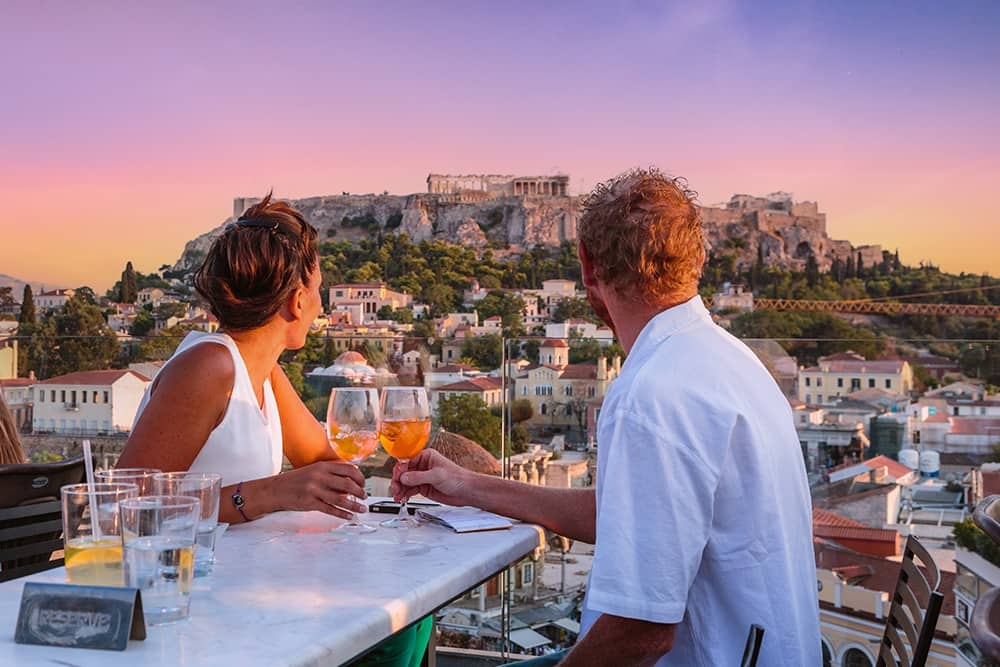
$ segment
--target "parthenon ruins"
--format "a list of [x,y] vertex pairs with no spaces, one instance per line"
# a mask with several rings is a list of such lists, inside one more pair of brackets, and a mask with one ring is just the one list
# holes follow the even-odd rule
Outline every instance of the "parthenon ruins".
[[565,175],[545,176],[524,176],[485,174],[463,175],[430,174],[427,178],[428,192],[434,194],[451,194],[472,191],[484,192],[494,196],[568,196],[569,176]]

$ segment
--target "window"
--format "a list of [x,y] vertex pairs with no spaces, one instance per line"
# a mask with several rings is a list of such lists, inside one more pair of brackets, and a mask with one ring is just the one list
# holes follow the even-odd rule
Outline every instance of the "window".
[[61,389],[60,394],[60,401],[64,403],[66,402],[66,391]]
[[564,390],[565,395],[568,396],[572,396],[573,394],[573,389],[572,385],[567,385]]
[[886,379],[885,382],[885,389],[890,390],[888,389],[892,389],[892,380],[890,379]]
[[77,391],[72,389],[71,394],[71,404],[76,405],[77,403]]
[[805,379],[805,385],[806,387],[810,387],[811,385],[811,378],[807,376]]
[[83,391],[81,393],[82,403],[87,403],[88,393],[89,392]]
[[567,404],[565,409],[565,413],[568,417],[573,415],[573,408],[571,404]]
[[985,407],[981,407],[980,410],[980,414],[981,416],[985,416],[986,414],[986,409]]
[[823,402],[823,395],[821,394],[817,394],[817,404],[822,404]]
[[860,649],[855,648],[851,648],[844,654],[843,663],[843,667],[872,667],[873,663],[870,657],[865,652]]
[[102,423],[102,428],[104,432],[110,431],[110,426],[109,421],[105,420]]
[[45,394],[44,390],[42,390],[39,395],[40,401],[41,402],[45,402]]
[[851,378],[851,392],[858,391],[861,389],[861,378]]
[[532,583],[534,578],[534,563],[527,563],[522,566],[521,575],[521,579],[522,585],[527,585]]
[[844,379],[842,378],[837,378],[837,387],[839,388],[843,388],[844,384]]
[[959,416],[960,412],[959,413],[959,408],[960,407],[956,406],[954,407],[953,408],[953,415],[955,416]]
[[56,391],[51,389],[50,394],[50,401],[54,403],[55,401],[56,403]]
[[868,383],[868,387],[871,388],[875,388],[876,386],[876,380],[873,378],[869,378]]
[[806,394],[805,399],[805,403],[810,404],[812,403],[812,398],[811,394]]
[[588,397],[593,399],[596,395],[596,387],[592,386],[588,387]]
[[817,377],[816,382],[816,386],[818,387],[822,387],[822,377]]
[[522,396],[527,396],[528,391],[528,387],[526,385],[522,387]]
[[97,391],[93,391],[92,398],[92,403],[97,404],[98,402],[98,393]]
[[801,416],[800,414],[800,423],[802,424],[806,424],[807,422],[807,416],[806,414],[802,414]]
[[104,390],[103,395],[103,403],[105,404],[109,403],[109,392]]
[[540,412],[543,416],[547,414],[547,405],[543,402],[540,407]]

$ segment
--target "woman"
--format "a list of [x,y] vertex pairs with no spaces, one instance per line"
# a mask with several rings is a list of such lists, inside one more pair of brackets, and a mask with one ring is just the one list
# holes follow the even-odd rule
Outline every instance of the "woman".
[[[146,391],[130,438],[118,463],[118,467],[149,467],[163,470],[218,472],[224,477],[219,520],[237,524],[277,510],[316,510],[349,519],[348,510],[365,512],[365,506],[347,499],[349,494],[364,499],[364,478],[356,466],[337,460],[321,424],[309,413],[277,362],[283,351],[303,347],[311,323],[321,313],[320,284],[316,232],[295,209],[268,196],[234,223],[213,243],[195,278],[195,288],[221,323],[218,333],[189,333]],[[280,475],[283,453],[296,469]]]
[[15,423],[3,395],[0,390],[0,465],[17,464],[22,464],[27,462]]

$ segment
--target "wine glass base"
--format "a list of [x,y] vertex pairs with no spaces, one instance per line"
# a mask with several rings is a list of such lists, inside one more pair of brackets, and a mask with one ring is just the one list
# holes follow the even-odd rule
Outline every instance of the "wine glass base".
[[377,531],[376,527],[366,524],[356,520],[352,520],[334,529],[334,532],[341,533],[363,534],[367,534]]
[[421,525],[421,523],[415,519],[410,517],[398,517],[381,522],[380,525],[387,528],[415,528]]

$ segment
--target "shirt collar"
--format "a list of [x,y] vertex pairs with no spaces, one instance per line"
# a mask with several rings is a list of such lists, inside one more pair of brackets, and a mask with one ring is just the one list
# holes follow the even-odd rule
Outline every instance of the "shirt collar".
[[695,295],[691,299],[662,311],[655,316],[645,325],[634,343],[626,361],[631,358],[640,356],[646,347],[653,346],[699,319],[712,322],[711,317],[700,295]]

